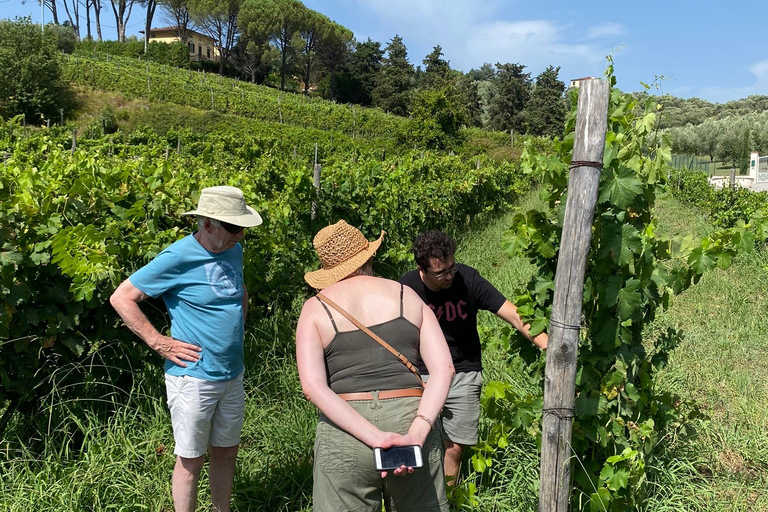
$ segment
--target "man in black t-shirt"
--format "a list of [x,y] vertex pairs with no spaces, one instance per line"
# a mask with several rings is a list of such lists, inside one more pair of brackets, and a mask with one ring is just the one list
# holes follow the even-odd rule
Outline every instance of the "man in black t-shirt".
[[[435,313],[450,349],[456,373],[441,417],[444,431],[445,453],[444,468],[449,485],[456,485],[464,449],[477,443],[482,377],[481,345],[477,329],[477,311],[489,310],[514,327],[541,349],[545,349],[548,341],[547,333],[542,333],[531,339],[528,324],[524,324],[515,306],[473,268],[455,262],[456,244],[451,237],[439,231],[429,231],[418,236],[414,242],[413,251],[418,269],[404,274],[398,281],[412,288]],[[420,370],[426,381],[426,368],[420,363]]]

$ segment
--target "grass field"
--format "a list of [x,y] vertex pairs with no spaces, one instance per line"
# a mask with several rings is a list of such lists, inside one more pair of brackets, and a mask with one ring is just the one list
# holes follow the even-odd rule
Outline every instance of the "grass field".
[[[668,454],[652,463],[652,486],[646,510],[768,511],[768,320],[763,313],[768,306],[768,255],[756,253],[738,258],[730,270],[712,272],[684,294],[647,329],[649,337],[671,325],[685,330],[686,335],[657,384],[699,404],[708,419],[696,423],[697,437],[690,439],[664,439]],[[82,404],[62,403],[49,396],[50,407],[72,411],[67,420],[32,439],[5,439],[0,454],[0,509],[12,512],[41,511],[122,510],[171,511],[170,476],[173,466],[172,441],[159,358],[156,370],[138,376],[136,388],[120,393],[121,404],[106,422],[94,414],[82,414]],[[293,330],[297,310],[293,309],[249,326],[247,337],[246,417],[233,497],[233,510],[276,511],[311,510],[311,459],[316,411],[301,395],[293,354]],[[466,480],[479,488],[477,511],[528,511],[537,509],[538,449],[530,439],[514,439],[496,465],[481,475],[470,473]],[[509,298],[523,287],[534,270],[523,261],[504,255],[499,243],[512,214],[475,223],[470,231],[460,235],[457,260],[476,267]],[[484,355],[486,379],[506,379],[523,393],[541,393],[541,381],[525,372],[518,356],[487,349]],[[712,229],[699,213],[665,196],[656,208],[661,232],[703,235]],[[491,314],[480,317],[484,338],[492,339],[503,325]],[[201,483],[201,511],[208,502],[206,474]],[[378,268],[378,273],[393,276],[404,269]],[[521,206],[527,208],[538,199],[531,193]]]
[[[729,270],[716,270],[704,276],[699,284],[675,299],[671,308],[657,319],[659,326],[668,325],[683,329],[686,334],[684,342],[676,349],[658,385],[676,391],[681,397],[697,401],[709,419],[698,425],[698,436],[690,450],[690,462],[695,470],[681,481],[682,486],[671,486],[666,491],[673,495],[681,487],[697,491],[694,502],[698,510],[768,511],[768,349],[768,254],[764,251],[740,256]],[[711,229],[696,212],[670,198],[664,198],[658,211],[661,233],[702,235]]]

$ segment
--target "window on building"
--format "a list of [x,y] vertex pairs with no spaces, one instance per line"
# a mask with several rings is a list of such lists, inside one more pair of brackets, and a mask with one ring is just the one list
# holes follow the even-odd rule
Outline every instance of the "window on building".
[[210,47],[208,47],[206,48],[207,52],[207,58],[210,59],[211,57],[211,51]]
[[192,54],[194,54],[195,49],[195,45],[193,42],[189,42],[191,43],[188,43],[189,52]]
[[200,45],[198,45],[198,56],[201,57],[202,57],[202,46]]

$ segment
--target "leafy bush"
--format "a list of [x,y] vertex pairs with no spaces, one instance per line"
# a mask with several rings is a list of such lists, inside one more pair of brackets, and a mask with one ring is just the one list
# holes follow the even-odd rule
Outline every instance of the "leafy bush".
[[74,54],[82,56],[94,57],[100,54],[104,54],[134,58],[137,58],[144,53],[144,46],[142,41],[127,41],[123,42],[115,41],[80,40],[76,45]]
[[711,203],[714,195],[714,190],[708,180],[707,174],[702,171],[695,171],[683,169],[672,169],[668,181],[668,186],[680,200],[696,206],[703,207]]
[[145,55],[148,60],[158,63],[178,67],[187,67],[190,61],[188,48],[182,42],[164,43],[154,41],[147,44],[147,50]]
[[57,37],[57,47],[62,53],[69,54],[73,53],[77,42],[77,37],[72,27],[61,25],[49,24],[44,27],[46,32],[52,32]]
[[41,35],[40,25],[33,25],[28,17],[14,20],[0,20],[0,118],[8,118],[21,114],[25,116],[27,122],[41,124],[46,119],[58,117],[60,108],[67,110],[69,106],[69,95],[68,90],[62,78],[60,65],[61,55],[57,48],[58,39],[54,31],[46,31]]
[[416,93],[412,96],[410,106],[411,120],[404,128],[402,136],[406,143],[433,149],[443,149],[457,147],[461,141],[461,128],[468,120],[466,109],[458,91],[452,85],[437,89],[427,89]]
[[768,216],[768,194],[764,192],[755,192],[741,187],[716,189],[709,184],[706,174],[702,172],[682,169],[676,169],[670,172],[669,188],[678,199],[700,208],[707,213],[714,225],[724,228],[731,228],[742,222],[748,222],[755,217],[761,217]]

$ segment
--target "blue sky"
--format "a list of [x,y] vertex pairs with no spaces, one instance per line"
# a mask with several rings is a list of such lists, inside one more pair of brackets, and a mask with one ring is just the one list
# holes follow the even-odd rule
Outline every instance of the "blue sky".
[[[509,62],[525,64],[534,77],[549,65],[560,66],[563,81],[588,75],[601,76],[605,66],[605,56],[613,53],[619,87],[627,91],[641,90],[640,82],[653,83],[656,76],[663,76],[661,91],[683,97],[697,96],[717,103],[745,97],[751,94],[768,94],[768,44],[760,29],[768,17],[768,2],[733,0],[678,0],[634,2],[620,0],[611,2],[586,0],[581,2],[514,0],[304,0],[305,4],[352,30],[358,40],[373,39],[385,45],[396,33],[404,38],[410,61],[416,66],[438,43],[453,68],[467,71],[484,63]],[[31,15],[34,22],[40,21],[40,8],[35,0],[0,0],[0,18]],[[108,1],[104,0],[102,23],[107,38],[115,38],[114,21]],[[129,21],[128,34],[137,34],[142,28],[143,10],[137,5]],[[156,15],[155,26],[164,24]]]

